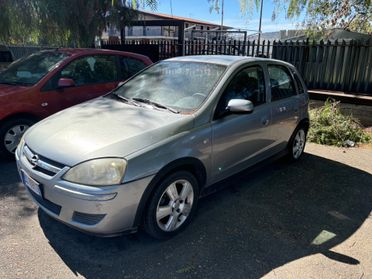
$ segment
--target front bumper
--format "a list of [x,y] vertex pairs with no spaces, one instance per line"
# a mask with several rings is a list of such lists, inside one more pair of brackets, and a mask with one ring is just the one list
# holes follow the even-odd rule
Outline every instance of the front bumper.
[[143,194],[153,177],[149,176],[142,179],[119,185],[103,187],[93,187],[67,182],[60,178],[67,172],[69,168],[65,167],[58,173],[53,176],[41,172],[33,167],[24,154],[23,150],[17,150],[16,155],[17,168],[22,179],[25,175],[39,184],[41,195],[39,195],[28,187],[25,187],[34,201],[42,209],[50,216],[72,227],[84,232],[102,236],[115,235],[125,231],[133,231],[135,226],[134,221],[139,204]]

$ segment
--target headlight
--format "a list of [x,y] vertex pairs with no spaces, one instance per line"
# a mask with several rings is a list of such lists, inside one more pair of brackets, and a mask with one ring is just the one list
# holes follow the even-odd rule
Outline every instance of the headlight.
[[116,158],[106,158],[102,159],[96,159],[85,162],[75,166],[68,171],[63,177],[64,180],[75,183],[87,185],[98,186],[104,186],[111,185],[120,184],[125,172],[126,167],[127,163],[124,159]]

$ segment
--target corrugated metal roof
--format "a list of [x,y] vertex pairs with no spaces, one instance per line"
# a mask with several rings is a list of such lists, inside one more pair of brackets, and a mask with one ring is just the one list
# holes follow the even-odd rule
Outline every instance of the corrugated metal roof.
[[[195,19],[184,17],[177,16],[166,14],[161,13],[157,13],[145,11],[140,10],[138,13],[141,13],[150,15],[164,19],[171,20],[175,20],[184,21],[190,23],[206,25],[218,27],[221,26],[218,24],[209,22]],[[223,27],[228,29],[233,27],[225,26],[225,25]]]

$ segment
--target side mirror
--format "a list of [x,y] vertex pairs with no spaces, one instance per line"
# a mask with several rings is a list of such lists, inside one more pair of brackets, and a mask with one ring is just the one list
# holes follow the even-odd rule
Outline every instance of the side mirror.
[[117,87],[121,87],[125,82],[126,81],[122,81],[118,83],[120,84],[117,85]]
[[253,103],[249,100],[241,99],[231,99],[228,103],[228,104],[226,108],[229,112],[234,113],[249,113],[253,112],[254,108],[254,107]]
[[67,78],[60,78],[58,81],[58,88],[63,88],[74,87],[75,85],[75,83],[73,79]]

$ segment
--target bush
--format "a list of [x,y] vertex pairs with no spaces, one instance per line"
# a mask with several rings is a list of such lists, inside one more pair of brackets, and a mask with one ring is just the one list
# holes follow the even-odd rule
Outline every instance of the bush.
[[371,136],[363,131],[362,127],[358,120],[357,120],[350,115],[343,115],[340,110],[339,103],[328,99],[323,107],[310,110],[310,119],[311,123],[308,135],[308,140],[316,143],[328,145],[343,146],[348,146],[348,142],[361,143],[367,143],[371,141]]

